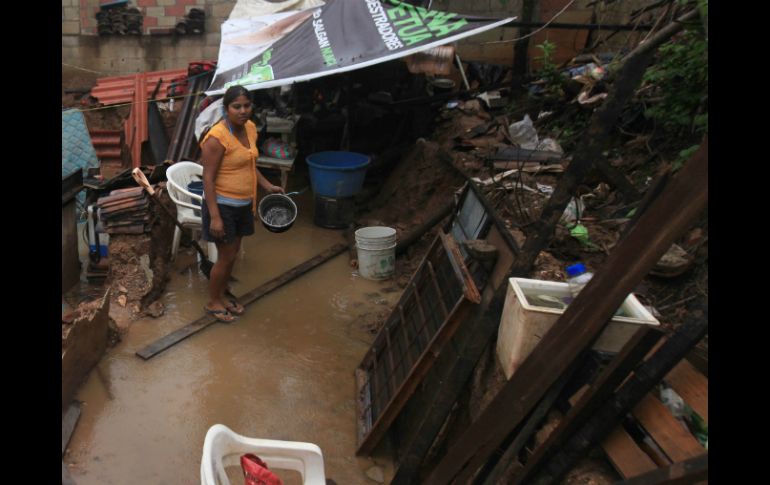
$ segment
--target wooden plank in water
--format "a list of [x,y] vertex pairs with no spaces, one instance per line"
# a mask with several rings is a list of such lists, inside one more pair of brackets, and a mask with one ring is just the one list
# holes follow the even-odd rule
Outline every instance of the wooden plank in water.
[[[346,250],[348,244],[336,244],[313,258],[287,271],[278,277],[239,297],[238,302],[245,306],[250,304],[276,289],[286,284]],[[207,315],[165,336],[136,352],[137,356],[147,360],[218,321],[216,318]]]
[[80,403],[74,400],[62,416],[62,455],[63,455],[70,440],[81,413]]

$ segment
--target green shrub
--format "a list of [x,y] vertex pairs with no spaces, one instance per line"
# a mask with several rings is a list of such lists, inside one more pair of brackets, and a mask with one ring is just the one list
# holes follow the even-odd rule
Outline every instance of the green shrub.
[[708,132],[708,47],[706,38],[699,28],[684,31],[662,46],[659,50],[657,62],[647,70],[644,76],[644,92],[649,106],[644,114],[659,123],[663,128],[677,134],[687,132],[703,134]]

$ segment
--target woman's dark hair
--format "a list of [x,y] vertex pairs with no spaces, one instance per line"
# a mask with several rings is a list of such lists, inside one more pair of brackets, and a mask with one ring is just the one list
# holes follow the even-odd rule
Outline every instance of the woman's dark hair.
[[224,95],[223,100],[223,106],[227,107],[237,98],[242,95],[246,96],[250,101],[251,99],[250,94],[248,90],[242,86],[238,85],[234,85],[227,89]]

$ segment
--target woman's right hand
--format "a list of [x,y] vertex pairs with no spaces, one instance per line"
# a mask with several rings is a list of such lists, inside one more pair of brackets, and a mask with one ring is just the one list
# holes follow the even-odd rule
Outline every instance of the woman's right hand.
[[223,240],[225,236],[224,225],[221,217],[212,217],[210,223],[209,231],[210,235],[219,240]]

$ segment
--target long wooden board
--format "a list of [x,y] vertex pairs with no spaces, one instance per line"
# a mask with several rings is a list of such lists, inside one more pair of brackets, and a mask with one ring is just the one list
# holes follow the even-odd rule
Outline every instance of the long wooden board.
[[[250,304],[278,288],[286,284],[332,258],[347,250],[347,244],[336,244],[318,255],[247,293],[238,298],[238,302],[245,306]],[[136,352],[137,356],[147,360],[218,321],[217,319],[211,316],[205,316],[165,336]]]

